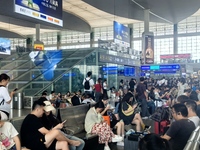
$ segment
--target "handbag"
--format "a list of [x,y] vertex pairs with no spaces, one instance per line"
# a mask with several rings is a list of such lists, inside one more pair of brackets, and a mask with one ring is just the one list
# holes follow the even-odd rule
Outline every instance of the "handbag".
[[131,112],[125,113],[125,111],[123,109],[123,102],[122,104],[122,108],[121,106],[122,112],[125,116],[129,116],[133,114],[134,112],[134,110],[132,106],[127,103],[126,104],[128,105],[128,109],[127,110]]
[[151,119],[157,122],[160,122],[164,120],[169,120],[169,108],[167,107],[157,107],[154,113],[151,117]]

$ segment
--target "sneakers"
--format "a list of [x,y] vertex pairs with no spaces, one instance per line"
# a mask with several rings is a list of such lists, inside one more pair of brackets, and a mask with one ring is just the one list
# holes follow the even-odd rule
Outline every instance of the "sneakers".
[[134,133],[136,132],[132,129],[129,129],[126,133],[126,135],[129,135]]
[[104,150],[110,150],[109,146],[104,146]]
[[115,135],[116,136],[112,138],[112,142],[121,142],[123,139],[121,136]]
[[150,117],[144,116],[146,117],[142,117],[142,119],[148,119]]
[[122,140],[121,142],[117,142],[117,146],[124,146],[124,142]]
[[147,126],[145,125],[144,131],[146,132],[150,130],[151,128],[151,126]]

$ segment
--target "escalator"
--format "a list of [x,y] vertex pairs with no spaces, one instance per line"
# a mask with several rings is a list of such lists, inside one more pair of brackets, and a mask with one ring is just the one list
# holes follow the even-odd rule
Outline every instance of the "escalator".
[[[18,92],[23,92],[27,96],[39,95],[45,90],[49,88],[56,82],[61,78],[71,71],[73,67],[74,66],[81,63],[84,59],[86,57],[96,50],[94,48],[92,49],[88,49],[66,50],[62,50],[62,57],[58,62],[57,58],[50,58],[46,60],[42,61],[38,64],[33,63],[30,58],[26,56],[26,60],[25,58],[23,63],[9,71],[8,70],[9,74],[12,74],[12,79],[9,86],[9,89],[13,89],[18,86]],[[59,63],[54,65],[50,65],[50,64],[55,61]]]

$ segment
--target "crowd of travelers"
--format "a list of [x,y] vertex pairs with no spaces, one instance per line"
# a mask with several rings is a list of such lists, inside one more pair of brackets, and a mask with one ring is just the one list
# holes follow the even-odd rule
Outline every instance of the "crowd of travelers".
[[[83,80],[84,92],[80,91],[72,93],[68,92],[64,95],[53,91],[49,94],[45,90],[39,99],[33,103],[31,113],[26,116],[22,124],[19,138],[18,133],[12,124],[8,122],[10,110],[10,102],[15,91],[9,93],[7,87],[10,80],[9,76],[5,74],[0,75],[0,149],[18,150],[25,149],[38,150],[42,150],[46,149],[51,150],[81,150],[84,148],[85,142],[80,138],[66,134],[63,129],[65,122],[61,122],[56,118],[55,113],[56,109],[60,107],[64,107],[63,104],[70,106],[82,105],[90,103],[92,107],[87,112],[85,120],[85,132],[98,135],[100,144],[105,144],[104,150],[110,150],[109,143],[112,142],[117,142],[117,145],[122,146],[124,145],[125,132],[124,127],[125,125],[134,124],[136,132],[143,132],[143,131],[150,133],[141,138],[139,141],[138,150],[154,150],[158,149],[163,150],[183,150],[192,132],[199,126],[200,108],[200,90],[199,81],[195,79],[178,78],[168,79],[164,78],[158,79],[140,77],[139,81],[133,78],[127,81],[120,80],[118,91],[116,87],[109,87],[106,80],[98,79],[95,83],[92,77],[92,72],[88,72],[87,77]],[[151,120],[158,107],[167,107],[170,111],[170,123],[166,132],[161,135],[149,132],[150,126],[144,125],[144,119],[149,119]],[[115,105],[113,108],[109,103],[111,98],[115,98]],[[104,119],[104,115],[109,116],[110,120],[110,126]],[[107,94],[109,89],[111,94]]]

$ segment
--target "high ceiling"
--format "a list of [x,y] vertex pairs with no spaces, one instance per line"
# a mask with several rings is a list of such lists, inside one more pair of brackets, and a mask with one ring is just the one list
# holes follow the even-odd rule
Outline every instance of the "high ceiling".
[[[57,32],[60,30],[74,30],[86,32],[90,32],[92,27],[97,27],[110,26],[113,24],[113,20],[124,24],[128,24],[136,22],[143,21],[144,15],[144,9],[149,9],[151,13],[150,17],[150,21],[157,22],[163,22],[176,23],[196,13],[195,15],[200,15],[199,11],[200,5],[200,0],[63,0],[63,17],[64,23],[63,28],[53,25],[31,18],[14,13],[13,8],[14,0],[1,0],[0,3],[1,8],[0,11],[0,33],[8,36],[15,37],[24,37],[28,35],[35,34],[35,24],[40,23],[41,25],[41,33],[54,31]],[[11,36],[11,33],[16,33],[14,34]]]
[[120,17],[115,15],[111,13],[107,13],[107,12],[100,10],[102,9],[97,9],[97,8],[81,0],[63,0],[63,7],[64,11],[68,12],[77,16],[84,20],[92,27],[99,27],[108,26],[112,25],[114,20],[121,23],[127,24],[131,23],[138,22],[138,20],[130,19],[124,17]]

